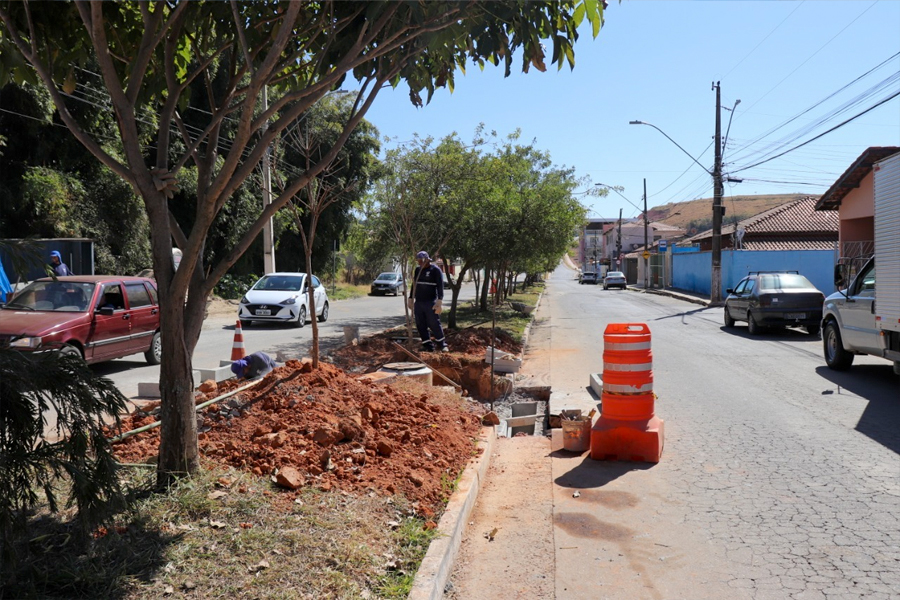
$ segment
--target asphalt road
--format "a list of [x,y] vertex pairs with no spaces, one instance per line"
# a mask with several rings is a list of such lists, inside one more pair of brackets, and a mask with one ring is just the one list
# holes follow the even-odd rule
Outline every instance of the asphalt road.
[[[343,326],[359,326],[361,336],[404,324],[404,298],[400,296],[367,296],[350,300],[331,301],[329,320],[319,324],[320,352],[325,353],[344,344]],[[312,324],[308,323],[301,328],[271,324],[257,323],[250,327],[242,327],[246,353],[262,351],[274,357],[280,354],[286,359],[308,357],[312,336]],[[193,358],[193,369],[218,367],[221,360],[230,360],[238,311],[235,307],[235,315],[226,317],[211,316],[205,321]],[[139,383],[159,381],[160,366],[148,366],[141,354],[92,366],[95,373],[110,378],[128,399],[137,397]],[[460,299],[471,299],[474,295],[474,284],[468,283],[462,286]],[[445,310],[449,309],[451,290],[445,290]]]

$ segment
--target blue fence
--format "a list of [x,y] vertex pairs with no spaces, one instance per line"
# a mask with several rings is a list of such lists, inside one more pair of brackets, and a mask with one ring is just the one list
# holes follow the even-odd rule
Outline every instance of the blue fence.
[[[733,287],[750,271],[765,271],[796,270],[806,277],[821,291],[827,295],[834,291],[833,276],[836,259],[835,250],[772,251],[722,250],[722,291]],[[711,253],[707,252],[675,253],[672,258],[673,287],[709,296],[711,285]]]

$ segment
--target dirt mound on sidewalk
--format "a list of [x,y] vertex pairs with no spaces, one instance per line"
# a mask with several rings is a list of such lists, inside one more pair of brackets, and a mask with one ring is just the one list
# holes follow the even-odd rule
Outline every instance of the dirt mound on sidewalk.
[[[198,411],[198,425],[201,454],[210,459],[261,475],[280,477],[282,487],[315,486],[321,489],[400,494],[419,504],[419,511],[428,517],[451,494],[451,483],[474,454],[474,440],[480,431],[481,405],[439,389],[406,382],[398,387],[362,382],[337,367],[324,363],[314,372],[307,363],[289,361],[265,377],[257,386]],[[153,429],[113,445],[118,460],[129,463],[146,462],[158,454],[159,430]],[[156,420],[154,416],[133,415],[124,419],[122,431],[128,431]],[[209,396],[219,396],[243,384],[235,381],[225,383]],[[207,396],[200,394],[196,402],[204,402]]]

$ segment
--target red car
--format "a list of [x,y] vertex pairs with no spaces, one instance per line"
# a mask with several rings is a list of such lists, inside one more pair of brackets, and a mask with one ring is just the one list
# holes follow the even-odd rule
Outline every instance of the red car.
[[0,347],[8,347],[24,351],[56,350],[67,353],[78,353],[87,363],[96,363],[143,352],[148,363],[159,364],[161,360],[160,321],[158,294],[154,280],[143,277],[92,276],[67,276],[55,279],[47,278],[36,280],[18,292],[4,305],[0,305]]

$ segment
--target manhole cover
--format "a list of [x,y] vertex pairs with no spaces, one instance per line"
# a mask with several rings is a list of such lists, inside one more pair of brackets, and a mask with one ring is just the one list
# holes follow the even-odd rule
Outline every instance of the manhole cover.
[[385,364],[383,368],[399,371],[407,371],[416,370],[420,369],[425,366],[419,363],[413,362],[397,362],[393,363]]

